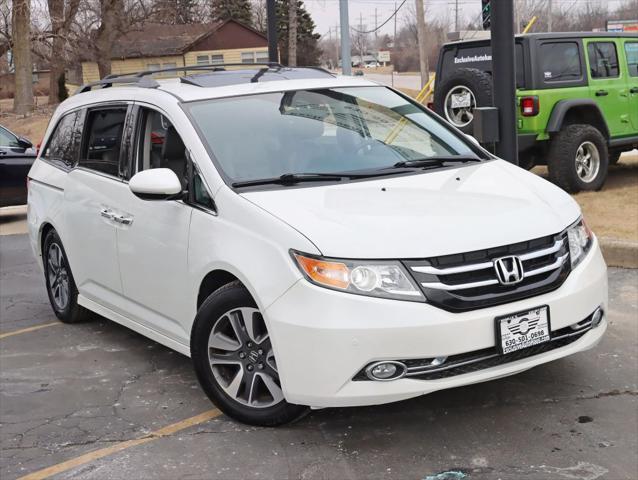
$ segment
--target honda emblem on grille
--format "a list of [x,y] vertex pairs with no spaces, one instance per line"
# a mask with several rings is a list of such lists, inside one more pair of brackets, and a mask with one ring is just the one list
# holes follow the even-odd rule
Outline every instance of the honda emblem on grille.
[[519,257],[515,256],[509,256],[496,259],[493,261],[494,267],[498,281],[503,285],[513,285],[522,281],[524,277],[524,272],[522,263]]

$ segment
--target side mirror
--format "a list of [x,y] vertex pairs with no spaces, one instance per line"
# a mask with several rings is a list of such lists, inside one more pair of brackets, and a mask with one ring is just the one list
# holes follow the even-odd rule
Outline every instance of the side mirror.
[[21,148],[23,148],[28,149],[33,147],[33,145],[31,141],[24,137],[18,137],[18,144],[19,142]]
[[182,192],[182,184],[173,170],[166,168],[156,168],[139,172],[132,177],[129,182],[129,188],[138,197],[145,200],[168,200],[174,198]]

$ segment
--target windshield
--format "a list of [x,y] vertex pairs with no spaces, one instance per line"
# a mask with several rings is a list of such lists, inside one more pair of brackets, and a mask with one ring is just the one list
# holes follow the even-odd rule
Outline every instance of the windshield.
[[186,105],[225,176],[233,183],[306,173],[325,173],[367,171],[392,167],[401,162],[438,157],[477,156],[464,140],[401,96],[384,87],[350,87],[270,93],[195,102]]

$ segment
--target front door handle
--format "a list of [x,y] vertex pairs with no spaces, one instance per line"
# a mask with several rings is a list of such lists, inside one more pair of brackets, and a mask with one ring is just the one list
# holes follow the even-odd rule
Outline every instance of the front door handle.
[[608,95],[608,91],[604,90],[599,90],[594,94],[597,96],[606,96]]
[[634,87],[630,89],[630,93],[633,94],[638,94],[638,87]]
[[114,214],[110,209],[106,208],[102,208],[100,211],[100,215],[104,218],[112,220],[114,219]]

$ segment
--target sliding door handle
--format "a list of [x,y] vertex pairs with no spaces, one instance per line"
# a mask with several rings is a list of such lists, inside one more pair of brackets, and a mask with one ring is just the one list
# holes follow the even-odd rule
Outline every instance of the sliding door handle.
[[630,89],[630,93],[633,94],[638,94],[638,87],[634,87]]
[[594,94],[597,96],[606,96],[608,95],[608,91],[604,90],[599,90]]
[[122,215],[113,215],[113,219],[114,221],[123,225],[131,225],[133,222],[133,218]]

